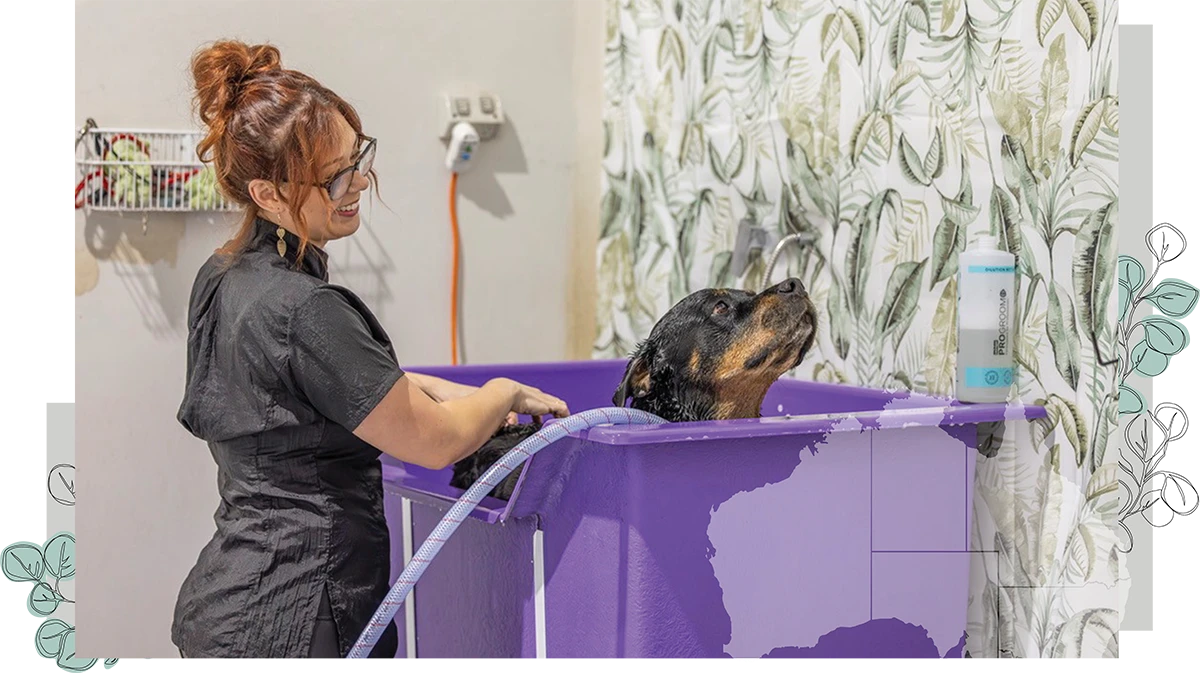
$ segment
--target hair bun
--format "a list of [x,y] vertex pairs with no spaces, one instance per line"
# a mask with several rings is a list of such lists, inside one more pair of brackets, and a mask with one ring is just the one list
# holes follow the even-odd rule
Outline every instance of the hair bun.
[[250,45],[234,40],[222,40],[200,50],[193,56],[191,67],[195,88],[196,102],[200,118],[207,125],[224,118],[237,99],[238,94],[244,85],[261,74],[282,69],[279,49],[270,45]]

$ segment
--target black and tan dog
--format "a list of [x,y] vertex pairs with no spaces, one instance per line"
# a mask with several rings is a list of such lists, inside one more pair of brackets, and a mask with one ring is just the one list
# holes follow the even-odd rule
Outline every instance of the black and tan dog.
[[[673,422],[752,418],[760,416],[762,402],[770,386],[787,371],[799,365],[811,347],[816,336],[816,309],[799,280],[789,279],[758,294],[734,289],[708,289],[697,291],[678,302],[660,320],[631,356],[624,376],[612,400],[619,407],[632,398],[631,406]],[[505,427],[476,453],[455,464],[451,486],[467,489],[496,461],[540,427],[540,422]],[[492,490],[492,498],[509,499],[521,474],[518,468]]]

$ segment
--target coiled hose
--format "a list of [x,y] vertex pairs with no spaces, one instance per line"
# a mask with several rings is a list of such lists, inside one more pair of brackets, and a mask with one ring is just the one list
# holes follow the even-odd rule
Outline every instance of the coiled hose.
[[426,569],[471,510],[502,480],[534,454],[571,433],[604,424],[618,425],[661,424],[667,422],[657,416],[634,409],[613,407],[589,410],[551,422],[513,448],[482,475],[447,512],[404,569],[349,653],[346,658],[366,658],[413,588]]

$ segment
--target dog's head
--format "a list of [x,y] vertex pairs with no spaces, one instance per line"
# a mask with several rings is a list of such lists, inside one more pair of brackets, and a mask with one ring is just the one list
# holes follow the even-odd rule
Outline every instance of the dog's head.
[[801,363],[815,340],[817,317],[815,307],[799,279],[790,278],[758,294],[732,289],[704,289],[686,297],[665,313],[630,359],[624,377],[612,400],[619,407],[632,397],[632,406],[673,422],[757,417],[768,388],[783,374]]

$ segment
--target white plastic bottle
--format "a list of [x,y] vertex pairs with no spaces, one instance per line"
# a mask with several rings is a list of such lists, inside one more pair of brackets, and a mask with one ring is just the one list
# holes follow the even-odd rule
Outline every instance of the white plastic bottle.
[[1015,373],[1013,353],[1012,318],[1014,314],[1015,258],[1012,254],[999,249],[996,236],[984,235],[978,238],[974,246],[960,254],[958,280],[958,335],[956,396],[959,401],[979,403],[1001,403],[1007,401]]

